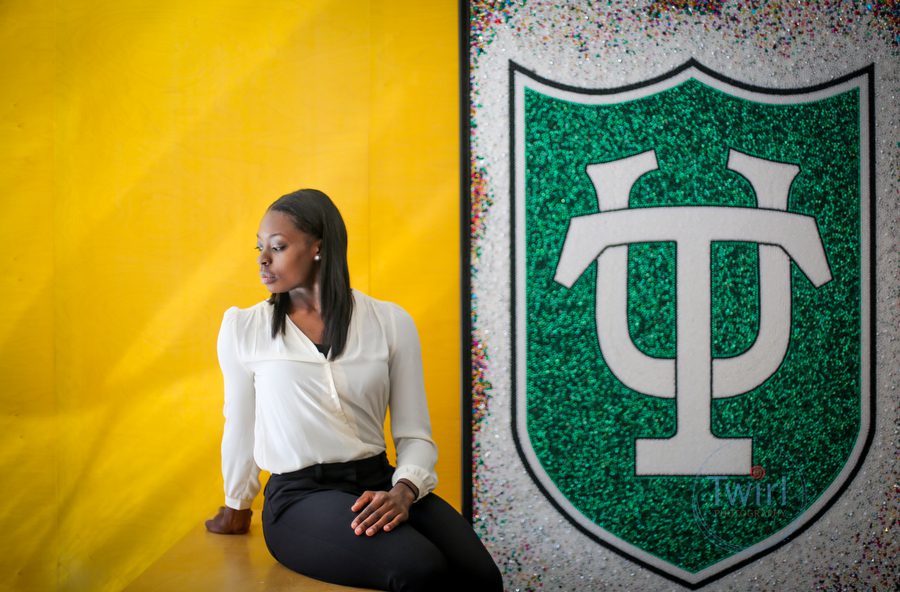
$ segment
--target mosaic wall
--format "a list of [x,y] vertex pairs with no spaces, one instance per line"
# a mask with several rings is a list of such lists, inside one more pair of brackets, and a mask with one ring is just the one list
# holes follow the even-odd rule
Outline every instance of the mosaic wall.
[[559,2],[531,1],[469,3],[470,203],[473,523],[500,565],[510,590],[893,590],[900,579],[895,538],[898,518],[900,275],[897,240],[900,199],[900,107],[900,8],[896,2]]

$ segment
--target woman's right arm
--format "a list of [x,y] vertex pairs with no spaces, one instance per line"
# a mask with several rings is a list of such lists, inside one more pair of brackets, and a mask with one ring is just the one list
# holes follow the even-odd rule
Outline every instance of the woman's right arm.
[[225,507],[220,509],[216,517],[207,522],[207,530],[223,534],[247,532],[250,520],[250,507],[259,490],[259,470],[253,458],[255,415],[255,393],[252,373],[243,365],[238,356],[237,338],[239,310],[232,307],[225,313],[218,337],[217,350],[224,381],[224,409],[225,423],[221,447],[223,476],[225,491]]

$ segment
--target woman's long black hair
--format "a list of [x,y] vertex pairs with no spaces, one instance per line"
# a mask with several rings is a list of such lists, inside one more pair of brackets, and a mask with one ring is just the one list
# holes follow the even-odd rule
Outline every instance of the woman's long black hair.
[[[290,216],[298,229],[321,241],[319,271],[321,311],[325,327],[323,340],[330,347],[329,358],[335,360],[343,351],[346,343],[353,307],[347,260],[347,232],[342,216],[330,198],[323,192],[313,189],[302,189],[281,197],[269,206],[268,210],[282,212]],[[268,301],[274,306],[271,329],[273,338],[286,330],[286,318],[290,304],[289,293],[272,294]]]

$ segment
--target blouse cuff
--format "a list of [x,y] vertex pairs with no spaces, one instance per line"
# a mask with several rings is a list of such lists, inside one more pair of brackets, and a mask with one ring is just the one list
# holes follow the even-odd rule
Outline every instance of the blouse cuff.
[[436,485],[436,480],[435,476],[426,470],[420,467],[412,465],[405,465],[397,468],[394,473],[392,479],[392,485],[396,485],[400,479],[405,479],[411,482],[418,490],[419,494],[415,501],[419,501],[434,489]]
[[231,509],[240,510],[249,509],[252,504],[253,499],[247,500],[237,498],[225,497],[225,505]]

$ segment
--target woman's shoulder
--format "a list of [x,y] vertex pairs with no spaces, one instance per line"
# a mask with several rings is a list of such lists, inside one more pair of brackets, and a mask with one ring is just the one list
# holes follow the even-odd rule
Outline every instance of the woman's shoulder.
[[352,289],[354,302],[357,309],[373,315],[379,318],[386,318],[411,317],[400,305],[390,301],[377,299],[362,292],[356,289]]
[[398,304],[390,301],[377,299],[354,289],[353,293],[357,316],[357,322],[361,322],[363,327],[370,327],[377,326],[381,328],[381,332],[386,335],[389,342],[393,342],[401,336],[417,334],[413,317],[402,307]]
[[240,308],[236,306],[232,306],[226,310],[223,316],[223,326],[227,324],[234,324],[236,328],[245,330],[250,329],[261,324],[267,325],[271,322],[272,310],[272,305],[267,301],[262,301],[248,308]]

